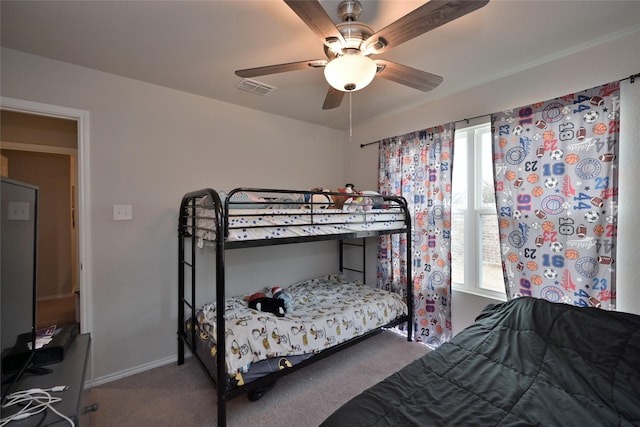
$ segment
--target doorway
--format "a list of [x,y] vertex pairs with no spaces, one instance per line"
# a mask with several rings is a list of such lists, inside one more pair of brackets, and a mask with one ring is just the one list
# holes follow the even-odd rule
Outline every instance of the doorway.
[[[42,328],[54,325],[60,326],[80,323],[75,298],[77,290],[77,232],[74,208],[75,178],[75,149],[66,149],[57,154],[47,147],[3,142],[0,152],[5,160],[7,177],[39,187],[38,214],[38,228],[37,299],[38,303],[37,318],[37,327]],[[3,119],[3,125],[8,123]]]
[[87,315],[90,289],[85,285],[89,267],[85,255],[87,250],[86,221],[83,214],[85,199],[83,180],[88,134],[88,112],[7,98],[2,98],[1,120],[2,140],[0,148],[3,156],[3,172],[13,179],[33,183],[40,187],[38,273],[38,326],[80,324],[81,333],[91,332],[90,319]]

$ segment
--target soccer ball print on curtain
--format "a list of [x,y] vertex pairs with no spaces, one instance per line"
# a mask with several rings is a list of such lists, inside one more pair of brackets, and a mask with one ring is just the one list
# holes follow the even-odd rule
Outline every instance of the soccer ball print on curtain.
[[509,299],[520,296],[533,296],[556,302],[615,309],[615,264],[617,200],[617,162],[619,118],[619,83],[617,82],[552,100],[498,113],[492,116],[492,124],[496,194],[506,291]]
[[[414,252],[411,257],[413,272],[415,338],[435,347],[451,338],[451,308],[450,304],[451,286],[450,266],[451,190],[451,169],[453,154],[454,124],[448,124],[380,141],[379,147],[379,192],[385,195],[402,196],[407,200],[412,219],[412,247]],[[399,261],[405,259],[406,244],[402,242],[402,235],[381,236],[378,257],[378,286],[400,291],[404,288],[404,265]]]

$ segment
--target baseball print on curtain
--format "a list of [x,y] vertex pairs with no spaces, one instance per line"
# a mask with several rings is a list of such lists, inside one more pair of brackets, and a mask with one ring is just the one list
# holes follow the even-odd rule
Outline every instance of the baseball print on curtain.
[[[450,260],[451,204],[451,168],[453,156],[454,123],[379,141],[379,192],[384,195],[402,196],[407,200],[412,219],[412,249],[414,253],[410,256],[413,272],[415,339],[436,347],[451,338],[451,308],[450,304],[451,288]],[[406,244],[402,243],[403,235],[381,236],[378,257],[378,286],[390,288],[399,293],[407,286],[403,282],[405,268],[399,260],[405,259]]]
[[494,114],[492,120],[496,196],[505,282],[507,297],[532,296],[556,302],[614,310],[616,302],[615,263],[617,228],[617,163],[619,124],[619,81],[552,100]]

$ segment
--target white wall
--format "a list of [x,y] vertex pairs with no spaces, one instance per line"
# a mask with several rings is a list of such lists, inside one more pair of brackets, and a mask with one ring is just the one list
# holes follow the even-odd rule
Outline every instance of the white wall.
[[[93,379],[99,381],[137,367],[152,365],[176,356],[177,290],[177,218],[180,199],[184,193],[205,187],[227,190],[239,186],[306,188],[321,186],[334,187],[343,185],[341,152],[343,132],[252,110],[162,87],[6,49],[1,50],[1,84],[3,97],[90,111],[89,166],[90,203],[88,210],[91,240],[90,279],[92,339]],[[239,266],[238,255],[231,255],[228,294],[236,293],[260,280],[269,285],[279,277],[295,280],[316,274],[311,268],[318,259],[335,272],[337,255],[325,244],[315,244],[302,251],[283,247],[262,256],[248,250],[252,264]],[[133,221],[112,221],[112,204],[133,204]],[[268,262],[268,257],[288,260],[285,269],[282,264]]]
[[[638,161],[640,157],[640,78],[633,83],[626,81],[621,83],[621,139],[619,153],[619,198],[617,265],[617,310],[640,314],[640,285],[637,280],[640,267],[637,257],[640,239],[640,228],[638,224],[638,212],[640,212],[640,194],[637,189],[638,177]],[[640,53],[636,50],[636,59],[640,69]]]
[[[359,188],[376,188],[378,146],[374,144],[360,149],[360,145],[440,124],[493,113],[502,110],[553,98],[621,79],[640,72],[640,31],[636,31],[550,62],[536,65],[530,68],[423,105],[397,112],[392,112],[371,122],[354,128],[352,140],[347,146],[345,152],[345,175],[349,181],[357,183]],[[620,202],[620,219],[618,241],[618,310],[640,314],[640,289],[635,278],[640,277],[640,263],[634,261],[640,239],[640,227],[633,224],[640,207],[640,201],[635,184],[637,164],[640,154],[639,134],[640,130],[640,113],[638,95],[640,87],[640,80],[633,85],[626,83],[622,86],[634,86],[635,91],[628,90],[627,105],[634,103],[628,99],[635,93],[635,113],[629,109],[626,117],[627,127],[621,132],[620,151],[620,200],[626,197],[625,202]],[[454,333],[459,331],[470,324],[483,306],[496,301],[454,291],[452,297],[452,319]]]

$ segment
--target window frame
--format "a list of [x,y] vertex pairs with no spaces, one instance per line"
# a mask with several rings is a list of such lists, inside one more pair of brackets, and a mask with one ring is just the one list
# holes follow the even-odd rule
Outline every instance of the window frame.
[[[457,212],[464,211],[464,266],[463,283],[455,282],[452,272],[452,290],[459,291],[497,300],[506,301],[506,289],[501,292],[486,288],[482,288],[483,263],[482,248],[483,243],[482,228],[482,215],[495,215],[497,225],[497,213],[495,205],[485,206],[482,201],[482,152],[480,143],[483,135],[488,133],[491,139],[491,126],[489,122],[468,126],[456,130],[456,138],[463,132],[466,136],[467,165],[456,164],[455,149],[454,141],[454,160],[453,173],[464,166],[468,172],[466,178],[466,207],[459,209],[452,203],[452,216]],[[452,250],[451,266],[454,266],[454,254]],[[452,197],[456,190],[452,182]],[[456,232],[452,221],[452,236]],[[493,164],[490,174],[494,179]]]

